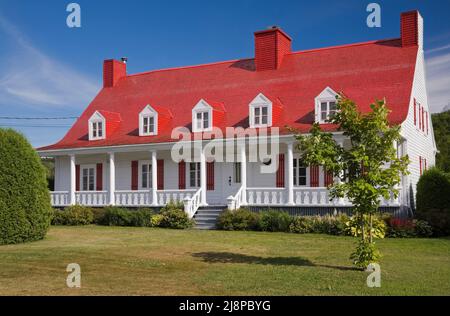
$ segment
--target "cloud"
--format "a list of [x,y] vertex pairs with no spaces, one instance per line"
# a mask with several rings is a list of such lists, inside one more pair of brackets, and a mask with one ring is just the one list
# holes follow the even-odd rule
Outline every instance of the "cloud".
[[0,74],[0,99],[2,104],[17,105],[36,108],[39,104],[39,109],[68,108],[84,108],[100,89],[97,82],[60,62],[51,58],[32,45],[16,27],[0,15],[0,32],[6,35],[3,45],[8,48],[0,56],[0,66],[2,70]]
[[446,45],[444,46],[438,47],[428,51],[427,54],[432,53],[440,52],[440,54],[432,54],[432,56],[426,58],[426,64],[427,84],[430,106],[432,112],[439,112],[450,103],[450,45]]

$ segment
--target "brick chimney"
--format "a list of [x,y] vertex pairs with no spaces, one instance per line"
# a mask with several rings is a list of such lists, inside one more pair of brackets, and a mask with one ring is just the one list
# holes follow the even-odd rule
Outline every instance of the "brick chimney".
[[259,31],[254,33],[255,41],[255,61],[256,71],[275,70],[279,68],[285,55],[291,52],[291,38],[282,30],[278,27],[274,26],[267,30]]
[[110,87],[114,87],[121,78],[126,77],[126,62],[122,61],[119,61],[112,59],[108,60],[105,60],[103,64],[103,84],[104,88]]
[[417,10],[406,12],[401,13],[401,33],[402,47],[416,46],[423,47],[423,20],[420,14]]

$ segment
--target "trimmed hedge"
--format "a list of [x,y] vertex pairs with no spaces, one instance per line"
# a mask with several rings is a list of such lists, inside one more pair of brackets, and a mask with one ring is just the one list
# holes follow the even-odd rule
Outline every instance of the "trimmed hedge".
[[190,228],[194,225],[194,221],[188,218],[187,214],[184,211],[182,204],[170,203],[165,206],[165,207],[161,209],[161,214],[160,212],[161,217],[159,223],[159,227],[177,229],[185,229]]
[[91,208],[85,206],[77,205],[72,205],[74,206],[69,206],[62,210],[55,209],[54,212],[52,222],[53,225],[67,225],[71,226],[84,225],[88,225],[93,223],[94,219],[94,214]]
[[151,227],[152,225],[151,219],[153,215],[153,211],[149,209],[128,210],[128,209],[117,207],[111,207],[113,206],[104,208],[104,212],[103,217],[98,219],[98,224],[102,225],[111,226],[122,226],[145,227]]
[[258,226],[259,218],[259,214],[250,211],[250,210],[243,208],[234,211],[228,210],[222,212],[218,219],[217,224],[218,229],[227,230],[244,230],[242,231],[251,230],[257,230]]
[[52,211],[49,192],[47,188],[47,175],[46,170],[42,164],[40,158],[24,136],[11,129],[0,129],[0,244],[11,244],[37,240],[44,238],[48,230],[52,215]]
[[436,168],[432,168],[424,172],[424,173],[420,178],[417,185],[417,195],[416,193],[417,207],[416,214],[418,218],[427,221],[433,228],[434,234],[437,236],[446,236],[450,235],[450,180],[448,175]]

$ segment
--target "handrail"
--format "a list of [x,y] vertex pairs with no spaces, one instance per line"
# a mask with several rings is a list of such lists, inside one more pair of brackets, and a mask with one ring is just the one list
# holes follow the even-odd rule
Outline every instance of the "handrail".
[[240,208],[246,201],[243,201],[243,197],[244,197],[243,193],[245,190],[243,185],[241,185],[241,186],[234,196],[229,196],[227,199],[227,206],[229,210],[235,210]]
[[187,214],[189,218],[193,218],[195,214],[200,206],[201,202],[201,198],[202,190],[200,187],[192,197],[186,197],[184,200],[184,210]]

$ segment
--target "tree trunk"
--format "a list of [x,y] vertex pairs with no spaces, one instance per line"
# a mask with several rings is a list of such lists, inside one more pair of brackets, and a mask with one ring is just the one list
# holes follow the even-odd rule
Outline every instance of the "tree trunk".
[[365,230],[364,219],[363,214],[360,214],[361,231],[362,233],[362,241],[365,242]]
[[373,217],[372,219],[372,213],[370,213],[370,218],[369,216],[370,222],[369,234],[370,238],[369,239],[371,244],[373,242],[373,238],[372,229],[373,226],[372,221]]

